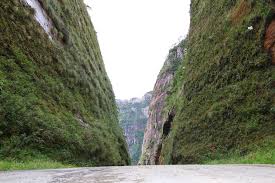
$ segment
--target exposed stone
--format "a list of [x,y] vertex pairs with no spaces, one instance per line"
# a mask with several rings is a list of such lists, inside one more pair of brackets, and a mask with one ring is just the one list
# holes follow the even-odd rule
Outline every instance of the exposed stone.
[[270,52],[270,53],[272,57],[272,64],[275,65],[275,20],[273,20],[269,25],[267,28],[265,38],[264,46],[267,51]]
[[184,40],[180,44],[171,49],[162,69],[159,75],[154,88],[152,101],[151,101],[149,109],[149,117],[146,128],[143,142],[142,153],[139,163],[140,164],[150,165],[159,164],[159,158],[161,151],[162,142],[163,138],[168,135],[169,131],[167,127],[171,124],[173,119],[169,120],[172,114],[174,115],[174,111],[170,113],[170,111],[167,115],[164,111],[166,97],[169,95],[169,90],[173,80],[175,72],[184,55],[184,50],[183,46]]
[[51,19],[47,14],[45,10],[43,8],[38,0],[24,0],[25,3],[32,7],[35,11],[35,18],[37,21],[48,35],[52,40],[53,35],[52,37],[51,31],[53,27],[53,23]]

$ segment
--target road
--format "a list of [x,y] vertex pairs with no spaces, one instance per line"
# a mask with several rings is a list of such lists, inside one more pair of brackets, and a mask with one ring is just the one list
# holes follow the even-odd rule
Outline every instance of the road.
[[275,166],[269,165],[256,165],[252,166],[244,165],[224,165],[220,166],[212,165],[207,166],[193,165],[186,165],[184,166],[143,166],[121,167],[110,167],[88,168],[69,169],[49,170],[23,171],[0,172],[0,183],[275,183]]

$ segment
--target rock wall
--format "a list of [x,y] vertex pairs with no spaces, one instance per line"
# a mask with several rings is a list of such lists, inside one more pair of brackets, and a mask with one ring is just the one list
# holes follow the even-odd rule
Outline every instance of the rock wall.
[[111,84],[106,73],[95,31],[83,1],[69,0],[1,0],[0,5],[0,110],[0,159],[21,160],[49,159],[84,166],[109,165],[125,165],[130,163],[126,145],[121,128],[119,127],[117,109]]
[[150,104],[149,111],[149,116],[147,124],[145,131],[142,149],[142,154],[140,159],[139,164],[152,165],[161,163],[159,161],[160,151],[162,146],[162,142],[166,135],[168,135],[170,128],[170,124],[168,124],[172,121],[168,118],[173,118],[175,112],[174,109],[167,111],[165,109],[165,101],[167,97],[171,91],[172,82],[175,73],[184,56],[184,41],[169,51],[169,54],[159,75],[158,76],[153,92],[153,96]]
[[[162,144],[160,155],[160,162],[164,164],[178,164],[205,163],[213,161],[232,162],[238,163],[245,162],[253,162],[262,163],[271,161],[275,158],[272,154],[275,146],[274,84],[274,53],[274,24],[273,20],[274,16],[273,1],[251,0],[191,0],[191,23],[187,46],[187,51],[183,62],[177,71],[173,82],[172,93],[167,98],[167,107],[175,109],[175,113],[169,134]],[[257,153],[262,159],[256,159]]]

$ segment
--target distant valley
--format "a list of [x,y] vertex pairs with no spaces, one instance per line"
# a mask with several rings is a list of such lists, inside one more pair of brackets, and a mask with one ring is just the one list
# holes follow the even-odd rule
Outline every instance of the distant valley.
[[148,92],[141,98],[133,98],[129,100],[117,100],[116,99],[119,110],[119,123],[122,128],[123,128],[124,132],[124,136],[125,136],[129,151],[132,162],[135,166],[138,162],[141,154],[142,142],[143,144],[144,131],[147,123],[148,117],[149,105],[151,101],[152,97],[152,92]]

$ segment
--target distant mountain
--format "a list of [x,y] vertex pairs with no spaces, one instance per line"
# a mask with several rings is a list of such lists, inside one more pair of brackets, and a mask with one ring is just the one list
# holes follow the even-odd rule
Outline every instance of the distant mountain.
[[148,92],[141,98],[133,98],[129,100],[117,100],[117,104],[119,108],[120,111],[119,116],[119,122],[124,131],[124,135],[125,135],[129,150],[130,155],[132,160],[132,164],[137,164],[138,161],[141,154],[141,149],[143,140],[144,132],[145,127],[147,123],[148,115],[149,104],[151,100],[152,96],[152,92]]

